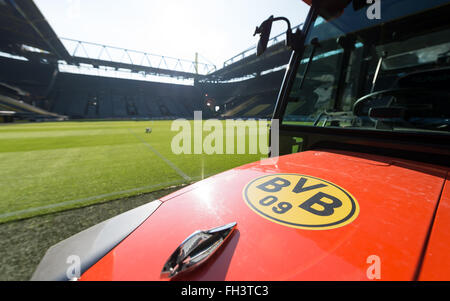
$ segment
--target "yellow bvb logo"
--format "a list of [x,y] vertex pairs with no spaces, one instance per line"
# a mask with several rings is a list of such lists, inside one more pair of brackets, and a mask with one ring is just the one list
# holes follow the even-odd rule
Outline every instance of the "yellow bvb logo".
[[355,198],[349,193],[340,187],[330,182],[310,176],[295,174],[274,174],[260,177],[252,181],[244,188],[243,195],[244,199],[249,207],[259,215],[271,221],[285,226],[302,229],[317,230],[322,230],[338,228],[348,224],[355,220],[359,213],[359,206]]

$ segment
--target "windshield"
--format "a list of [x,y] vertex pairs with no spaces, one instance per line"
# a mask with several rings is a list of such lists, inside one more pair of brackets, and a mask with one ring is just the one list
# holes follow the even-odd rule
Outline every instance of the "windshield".
[[341,16],[328,22],[318,15],[307,35],[305,49],[302,57],[297,60],[298,66],[296,77],[288,96],[288,102],[283,115],[283,125],[293,125],[365,129],[385,131],[410,131],[450,133],[450,25],[444,17],[449,10],[448,1],[413,1],[396,1],[389,0],[381,2],[381,19],[369,19],[364,8],[356,12],[350,4]]

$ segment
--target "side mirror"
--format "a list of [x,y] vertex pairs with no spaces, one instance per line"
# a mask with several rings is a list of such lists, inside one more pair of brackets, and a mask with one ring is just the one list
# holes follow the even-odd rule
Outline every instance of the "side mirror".
[[259,56],[263,54],[267,48],[274,19],[273,15],[266,20],[258,27],[257,26],[254,35],[260,34],[257,46],[257,56]]
[[258,27],[257,26],[255,31],[254,36],[258,34],[260,35],[257,47],[257,56],[261,55],[266,51],[268,44],[272,27],[273,22],[278,21],[285,21],[288,28],[286,32],[286,46],[290,47],[294,50],[299,42],[301,34],[297,35],[293,35],[290,23],[288,19],[284,17],[278,17],[274,18],[273,15],[266,20]]

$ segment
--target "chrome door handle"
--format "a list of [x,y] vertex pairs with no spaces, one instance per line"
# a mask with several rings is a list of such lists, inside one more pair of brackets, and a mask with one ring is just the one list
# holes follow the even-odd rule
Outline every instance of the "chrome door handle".
[[229,224],[208,230],[196,231],[183,241],[180,245],[169,258],[165,264],[161,272],[161,278],[171,278],[179,274],[193,269],[199,266],[214,254],[230,236],[236,227],[237,223],[234,222]]

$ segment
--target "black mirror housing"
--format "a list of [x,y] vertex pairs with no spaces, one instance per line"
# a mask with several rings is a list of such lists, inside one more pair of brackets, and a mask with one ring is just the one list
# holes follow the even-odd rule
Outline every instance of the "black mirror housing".
[[273,15],[266,20],[258,27],[255,30],[254,36],[258,34],[260,35],[257,47],[257,56],[259,56],[263,54],[267,48],[270,35],[274,18]]
[[292,31],[290,23],[288,19],[284,17],[278,17],[274,18],[273,15],[266,20],[258,27],[257,26],[255,31],[254,36],[258,34],[260,35],[257,47],[257,56],[261,55],[266,51],[268,44],[272,27],[273,22],[282,20],[286,22],[288,28],[286,32],[286,46],[290,47],[291,49],[295,49],[302,35],[298,33],[294,35]]

